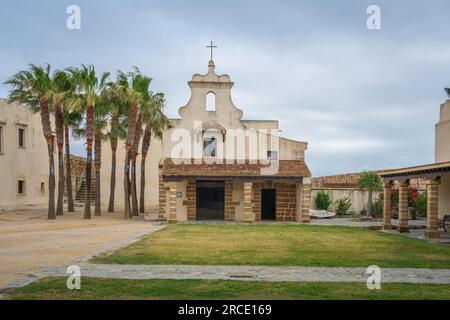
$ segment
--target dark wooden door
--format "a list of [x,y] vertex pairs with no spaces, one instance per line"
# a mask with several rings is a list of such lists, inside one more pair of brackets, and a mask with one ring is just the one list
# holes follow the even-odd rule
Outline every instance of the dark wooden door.
[[196,196],[196,216],[197,220],[224,220],[224,181],[197,181]]
[[276,214],[276,189],[262,189],[261,192],[261,219],[264,220],[275,220]]

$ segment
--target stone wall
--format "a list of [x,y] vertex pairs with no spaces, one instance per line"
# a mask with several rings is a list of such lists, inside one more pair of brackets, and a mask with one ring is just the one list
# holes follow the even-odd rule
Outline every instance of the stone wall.
[[[314,189],[310,192],[312,193],[311,200],[311,208],[316,210],[315,202],[315,198],[319,190],[323,190],[329,194],[332,201],[332,205],[331,205],[329,210],[334,211],[335,207],[334,202],[345,197],[351,198],[352,205],[349,211],[355,213],[359,213],[362,209],[367,207],[368,196],[368,192],[363,191],[356,189],[341,189],[333,188],[329,189],[327,188],[325,189]],[[373,193],[373,201],[375,202],[379,200],[379,193]]]
[[[86,163],[86,159],[82,157],[71,155],[70,157],[71,173],[72,189],[73,193],[73,197],[75,197],[76,193],[80,186],[84,175]],[[67,170],[66,172],[67,163],[68,162],[64,161],[64,173],[66,174]],[[67,187],[65,184],[65,194],[67,194]],[[65,157],[64,160],[66,159]]]
[[[347,189],[358,190],[357,180],[359,179],[359,173],[349,173],[345,174],[312,178],[312,189],[334,189],[338,190],[343,189]],[[426,191],[426,179],[410,179],[410,185],[420,191]],[[394,187],[398,188],[397,181],[394,186]],[[381,170],[377,172],[382,172]]]

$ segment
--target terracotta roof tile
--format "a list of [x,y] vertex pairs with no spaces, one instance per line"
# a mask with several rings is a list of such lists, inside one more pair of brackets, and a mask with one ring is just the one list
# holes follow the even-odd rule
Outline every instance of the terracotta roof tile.
[[270,164],[254,163],[234,163],[230,164],[226,163],[209,163],[204,160],[200,163],[194,163],[194,159],[176,159],[175,163],[171,158],[165,158],[160,164],[163,176],[181,176],[228,177],[258,177],[262,176],[287,177],[310,177],[311,173],[305,162],[302,160],[281,160],[273,163],[275,169],[278,162],[278,170],[271,171]]

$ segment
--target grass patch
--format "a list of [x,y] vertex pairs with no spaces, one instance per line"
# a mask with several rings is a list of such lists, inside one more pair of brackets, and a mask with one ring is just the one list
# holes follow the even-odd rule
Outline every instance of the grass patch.
[[56,299],[152,299],[182,300],[187,299],[256,299],[260,300],[275,299],[350,299],[354,300],[369,299],[415,300],[432,299],[450,299],[450,285],[415,284],[393,283],[383,284],[381,290],[367,290],[365,283],[299,282],[270,282],[248,281],[212,280],[138,280],[87,278],[82,278],[81,290],[67,290],[66,285],[66,278],[48,278],[15,290],[8,298],[22,300],[47,299],[51,300]]
[[294,225],[222,225],[218,224],[196,225],[171,225],[144,238],[110,255],[92,258],[93,263],[132,264],[175,264],[218,265],[260,265],[287,266],[366,267],[373,264],[383,267],[440,268],[450,268],[450,246],[434,244],[421,240],[362,228],[330,226]]

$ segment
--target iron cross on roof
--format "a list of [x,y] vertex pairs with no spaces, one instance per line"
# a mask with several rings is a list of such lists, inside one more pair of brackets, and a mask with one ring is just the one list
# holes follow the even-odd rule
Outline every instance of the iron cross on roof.
[[211,41],[210,45],[205,47],[210,48],[211,51],[210,56],[210,60],[213,61],[213,48],[217,48],[218,47],[217,45],[213,45],[213,41]]

